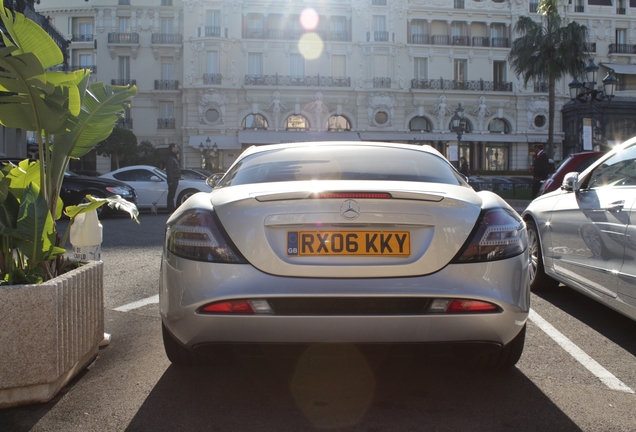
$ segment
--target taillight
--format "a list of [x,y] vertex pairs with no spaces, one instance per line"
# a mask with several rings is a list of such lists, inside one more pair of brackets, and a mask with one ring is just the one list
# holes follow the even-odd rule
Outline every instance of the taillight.
[[525,223],[514,211],[503,208],[483,210],[478,220],[466,243],[453,260],[453,262],[478,262],[504,259],[521,254],[527,248],[527,237]]
[[463,314],[480,313],[499,312],[500,308],[496,305],[491,303],[477,300],[459,299],[433,299],[428,308],[428,313],[453,314]]
[[228,300],[211,303],[200,308],[199,312],[209,314],[237,314],[242,315],[265,314],[273,314],[274,312],[267,300],[259,299],[252,299],[246,300],[240,299],[242,300]]
[[224,263],[245,263],[246,261],[241,255],[221,227],[220,222],[214,213],[200,210],[195,210],[183,214],[167,227],[166,234],[165,246],[168,251],[180,257],[198,261]]

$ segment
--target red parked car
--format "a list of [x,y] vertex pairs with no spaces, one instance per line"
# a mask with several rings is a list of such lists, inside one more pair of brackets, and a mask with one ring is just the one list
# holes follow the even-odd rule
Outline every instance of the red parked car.
[[581,172],[588,168],[592,163],[606,153],[604,152],[596,152],[589,151],[585,152],[571,154],[564,159],[554,173],[547,179],[543,183],[539,191],[537,196],[549,193],[560,188],[562,184],[565,175],[570,172]]

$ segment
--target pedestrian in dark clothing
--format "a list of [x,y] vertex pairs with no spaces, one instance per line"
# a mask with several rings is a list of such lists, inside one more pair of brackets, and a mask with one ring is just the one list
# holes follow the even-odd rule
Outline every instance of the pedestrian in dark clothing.
[[460,165],[459,172],[468,178],[469,176],[469,166],[465,157],[461,157],[460,160]]
[[532,199],[536,198],[542,183],[546,179],[547,179],[550,173],[550,162],[547,155],[544,150],[542,144],[535,144],[534,149],[535,147],[536,154],[532,166],[533,183],[532,186]]
[[167,175],[168,186],[167,205],[167,209],[168,213],[172,213],[175,209],[175,196],[181,175],[180,162],[178,156],[179,152],[179,148],[176,143],[171,143],[168,148],[165,167]]

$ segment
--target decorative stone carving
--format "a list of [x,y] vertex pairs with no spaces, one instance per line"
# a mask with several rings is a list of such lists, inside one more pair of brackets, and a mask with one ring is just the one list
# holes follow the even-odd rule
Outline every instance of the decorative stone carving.
[[104,14],[104,10],[99,8],[96,12],[96,26],[97,30],[101,33],[103,33],[104,29],[103,23]]
[[544,129],[544,127],[538,128],[535,126],[534,121],[535,116],[539,115],[543,115],[547,116],[548,112],[548,101],[546,97],[531,97],[527,102],[527,111],[528,129]]
[[223,123],[225,115],[226,107],[228,101],[228,97],[226,93],[222,91],[212,90],[197,90],[197,98],[199,118],[200,123],[205,123],[205,112],[211,108],[217,108],[220,113],[219,123]]
[[272,95],[270,103],[266,109],[266,111],[273,113],[274,122],[275,122],[274,126],[275,130],[279,130],[280,120],[282,110],[286,110],[288,109],[281,97],[280,92],[276,91]]
[[452,112],[448,107],[446,96],[441,94],[436,105],[432,112],[434,114],[437,116],[438,128],[440,130],[445,130],[445,117]]
[[372,93],[367,96],[367,110],[369,123],[374,124],[374,112],[381,109],[388,111],[389,117],[388,121],[383,125],[383,127],[392,125],[394,117],[394,113],[396,104],[395,96],[385,92],[379,93]]
[[472,112],[477,118],[477,125],[479,131],[485,131],[484,126],[484,122],[487,116],[491,116],[491,112],[488,107],[486,97],[480,96]]
[[320,92],[316,92],[314,96],[314,100],[303,107],[303,111],[309,116],[310,124],[313,125],[313,129],[317,130],[321,130],[325,129],[329,116],[330,112],[323,100],[324,95]]

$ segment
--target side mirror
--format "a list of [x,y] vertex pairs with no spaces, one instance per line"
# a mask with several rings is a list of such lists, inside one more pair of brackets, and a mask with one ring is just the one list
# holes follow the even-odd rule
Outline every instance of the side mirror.
[[561,189],[570,192],[578,190],[579,186],[578,178],[580,173],[576,172],[571,172],[567,174],[564,177],[562,184]]
[[206,179],[206,184],[212,188],[216,187],[216,186],[224,175],[224,173],[216,173]]
[[155,175],[154,175],[150,177],[150,181],[157,182],[162,182],[162,179]]

